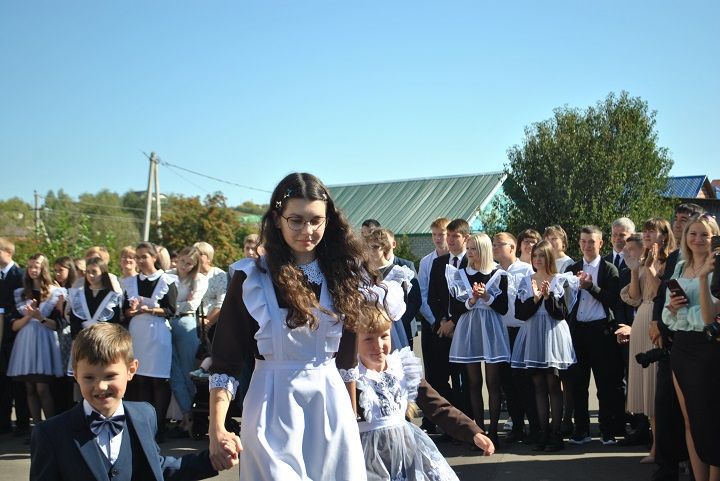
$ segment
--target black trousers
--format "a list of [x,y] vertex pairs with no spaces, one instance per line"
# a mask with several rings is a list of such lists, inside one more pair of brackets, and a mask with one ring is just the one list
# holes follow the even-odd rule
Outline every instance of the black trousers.
[[673,383],[671,363],[669,360],[660,360],[658,366],[656,381],[655,410],[655,430],[654,434],[656,454],[655,461],[658,467],[651,477],[651,481],[677,481],[679,476],[678,463],[689,458],[685,441],[684,422]]
[[[533,383],[530,373],[523,369],[512,369],[509,363],[503,363],[501,370],[501,384],[507,403],[508,413],[513,423],[513,430],[518,431],[522,429],[524,425],[524,418],[527,416],[531,433],[539,431],[539,424]],[[511,352],[514,347],[515,341],[520,328],[518,327],[507,327],[510,342]]]
[[423,320],[422,323],[422,331],[421,344],[423,356],[423,361],[425,373],[425,378],[430,385],[443,397],[454,404],[457,402],[454,398],[449,382],[451,372],[449,358],[451,339],[437,336],[430,324]]
[[624,431],[625,420],[624,411],[623,363],[621,351],[614,334],[608,326],[606,319],[589,322],[574,322],[572,337],[578,363],[570,368],[573,384],[573,393],[575,405],[575,419],[576,431],[580,433],[589,433],[590,421],[588,403],[591,370],[595,380],[599,405],[599,422],[602,435],[614,435]]
[[30,417],[26,391],[24,383],[14,381],[1,372],[0,377],[0,431],[8,431],[11,427],[11,419],[13,404],[15,408],[16,420],[16,426],[21,429],[29,428],[30,422]]

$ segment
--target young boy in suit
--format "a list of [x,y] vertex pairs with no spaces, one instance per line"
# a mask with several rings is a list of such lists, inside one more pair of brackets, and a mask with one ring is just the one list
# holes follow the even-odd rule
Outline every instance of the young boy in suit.
[[131,337],[127,330],[114,323],[99,323],[80,331],[73,344],[72,355],[73,371],[84,400],[71,409],[36,426],[32,434],[30,480],[109,480],[115,481],[146,480],[199,480],[218,475],[210,461],[208,451],[186,455],[181,458],[163,457],[154,439],[157,430],[155,410],[148,403],[122,401],[128,382],[136,372],[139,362],[133,358]]

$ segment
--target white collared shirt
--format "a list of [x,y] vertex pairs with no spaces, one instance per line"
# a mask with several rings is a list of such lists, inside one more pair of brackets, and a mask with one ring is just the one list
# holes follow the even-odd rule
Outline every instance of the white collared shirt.
[[14,261],[10,261],[6,266],[5,268],[1,269],[1,270],[3,274],[2,278],[5,279],[7,276],[9,272],[15,264]]
[[[96,436],[95,439],[103,454],[107,457],[111,464],[114,464],[119,455],[122,441],[122,431],[112,438],[109,430],[103,430],[100,435]],[[91,415],[94,410],[87,400],[83,400],[83,407],[86,417]],[[123,403],[121,401],[118,408],[111,416],[121,415],[125,414]],[[101,418],[106,418],[101,414],[100,414]]]
[[158,279],[164,272],[163,270],[159,269],[152,274],[148,276],[145,275],[141,273],[138,274],[140,280],[143,281],[147,280],[152,281],[154,281]]
[[428,299],[430,272],[433,262],[438,256],[437,251],[434,250],[422,258],[419,264],[418,277],[418,282],[420,287],[421,297],[421,303],[420,312],[430,325],[434,325],[435,319],[433,314],[427,303]]
[[451,252],[449,254],[450,256],[448,261],[448,265],[453,265],[453,260],[456,256],[458,259],[457,264],[458,265],[454,267],[460,268],[460,266],[464,257],[465,257],[466,252],[465,250],[461,253],[456,255]]
[[[596,299],[589,293],[587,289],[581,289],[577,315],[577,322],[589,322],[599,320],[607,317],[602,303]],[[592,276],[592,282],[594,286],[598,286],[598,275],[600,262],[602,262],[602,258],[598,255],[590,264],[586,259],[583,259],[583,266],[582,271]]]

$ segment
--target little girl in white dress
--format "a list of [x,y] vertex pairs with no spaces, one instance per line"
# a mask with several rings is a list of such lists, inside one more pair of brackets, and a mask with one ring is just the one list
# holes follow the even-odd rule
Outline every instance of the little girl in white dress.
[[413,403],[417,403],[425,415],[452,436],[466,442],[473,443],[488,455],[494,453],[494,445],[475,422],[456,409],[436,392],[422,377],[422,363],[408,347],[391,352],[391,321],[384,312],[378,312],[376,317],[360,321],[357,327],[359,366],[346,371],[340,370],[345,381],[355,380],[357,384],[359,427],[367,472],[368,481],[391,480],[458,480],[457,476],[427,434],[416,425],[406,420],[406,413],[412,413]]

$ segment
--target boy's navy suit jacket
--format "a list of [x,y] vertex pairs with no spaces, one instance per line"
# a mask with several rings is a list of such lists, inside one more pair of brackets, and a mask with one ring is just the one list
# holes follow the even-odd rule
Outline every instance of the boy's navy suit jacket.
[[[31,460],[30,481],[62,480],[83,481],[110,480],[100,450],[86,420],[82,403],[78,403],[75,407],[36,426],[33,430],[31,442]],[[178,458],[167,456],[161,456],[159,448],[155,441],[156,427],[156,416],[154,408],[148,403],[123,401],[126,418],[130,418],[126,430],[131,423],[156,481],[170,480],[175,481],[187,481],[204,479],[217,475],[210,462],[207,451]]]

